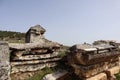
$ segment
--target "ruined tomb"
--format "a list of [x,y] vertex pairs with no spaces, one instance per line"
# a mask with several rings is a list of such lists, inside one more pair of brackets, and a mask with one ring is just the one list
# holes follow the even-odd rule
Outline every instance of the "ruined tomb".
[[[60,58],[59,53],[61,45],[61,44],[56,43],[46,39],[45,38],[43,35],[46,30],[39,25],[38,25],[31,27],[26,34],[25,41],[26,39],[26,43],[9,43],[10,53],[11,54],[10,58],[11,72],[12,78],[15,78],[17,76],[17,80],[24,80],[25,78],[27,76],[29,77],[29,74],[32,74],[33,76],[33,73],[38,71],[46,67],[54,67],[56,66],[58,61],[61,60],[61,56]],[[18,75],[22,76],[21,75],[25,76],[22,74],[25,74],[26,76],[24,77],[18,77],[17,75]]]
[[25,42],[28,43],[41,42],[41,43],[44,42],[44,33],[47,31],[40,25],[34,25],[36,26],[32,26],[27,32],[25,36]]
[[[110,72],[109,73],[111,72],[107,70],[109,70],[113,68],[114,67],[119,67],[119,59],[120,51],[119,46],[114,45],[110,44],[101,44],[97,45],[85,44],[77,44],[79,45],[75,45],[70,48],[70,53],[68,55],[68,61],[69,65],[73,68],[75,74],[79,76],[81,78],[79,79],[85,80],[89,80],[89,78],[97,75],[101,73],[102,72],[104,72],[107,76],[108,74],[106,73]],[[117,69],[118,71],[119,73],[119,69]]]

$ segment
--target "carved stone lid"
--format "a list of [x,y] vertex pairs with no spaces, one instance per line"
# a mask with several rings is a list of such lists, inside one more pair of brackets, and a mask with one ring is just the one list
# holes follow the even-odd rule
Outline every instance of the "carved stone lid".
[[44,48],[59,48],[60,46],[60,45],[54,42],[49,42],[51,43],[20,43],[22,44],[14,43],[9,43],[10,50],[22,50],[31,49]]
[[116,47],[108,44],[104,45],[106,44],[102,45],[97,45],[83,44],[77,44],[73,46],[69,49],[72,51],[78,50],[89,51],[94,51],[101,50],[110,49],[111,47],[111,49]]
[[87,44],[77,44],[73,46],[69,49],[72,50],[78,50],[91,51],[97,51],[97,50],[94,46]]

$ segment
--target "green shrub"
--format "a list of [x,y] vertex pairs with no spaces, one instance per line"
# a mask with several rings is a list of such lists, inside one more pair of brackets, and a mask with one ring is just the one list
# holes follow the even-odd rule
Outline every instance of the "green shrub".
[[61,58],[65,56],[66,55],[66,51],[59,51],[58,57],[59,56]]
[[53,70],[47,67],[45,67],[45,68],[41,70],[30,78],[26,80],[42,80],[45,75],[48,74],[52,73],[53,71]]
[[117,80],[120,80],[120,73],[115,75]]

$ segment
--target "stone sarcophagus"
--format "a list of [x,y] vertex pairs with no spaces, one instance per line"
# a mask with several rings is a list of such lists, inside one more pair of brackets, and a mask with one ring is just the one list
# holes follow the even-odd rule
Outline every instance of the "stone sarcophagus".
[[[117,66],[119,67],[119,60],[120,50],[118,46],[110,44],[103,44],[95,45],[85,44],[81,44],[79,45],[75,45],[70,48],[70,53],[68,55],[68,61],[69,65],[73,67],[74,71],[74,73],[80,77],[81,79],[86,80],[92,76],[94,76],[102,72],[106,72],[106,73],[108,76],[107,71],[107,70]],[[102,80],[101,78],[100,80]],[[107,80],[106,78],[105,80]],[[118,71],[119,73],[119,70]]]
[[37,43],[35,42],[43,43],[44,41],[44,33],[47,31],[42,27],[40,26],[42,25],[34,25],[36,26],[32,26],[27,32],[25,38],[25,42],[28,43]]
[[111,45],[75,45],[70,48],[72,58],[75,58],[72,60],[76,60],[73,62],[77,64],[88,65],[93,64],[101,62],[111,60],[109,59],[113,59],[113,60],[117,58],[120,54],[119,50],[120,52],[119,48]]

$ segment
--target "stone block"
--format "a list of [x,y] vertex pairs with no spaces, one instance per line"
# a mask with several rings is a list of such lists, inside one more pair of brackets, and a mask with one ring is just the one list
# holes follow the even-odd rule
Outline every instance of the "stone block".
[[86,80],[108,80],[107,77],[108,76],[104,73],[99,73],[101,74],[98,74],[92,77],[85,79]]
[[54,53],[50,53],[41,55],[32,55],[34,54],[30,55],[32,54],[21,56],[23,55],[19,56],[15,56],[11,59],[14,60],[33,60],[42,59],[46,59],[50,58],[57,57],[59,53],[57,52],[52,52]]
[[45,80],[66,80],[68,76],[69,75],[67,71],[63,70],[60,70],[54,73],[48,74],[42,79]]
[[120,69],[120,67],[118,66],[114,66],[116,67],[113,67],[105,71],[108,77],[110,77],[114,75],[115,74],[119,73]]
[[51,62],[55,62],[56,60],[56,62],[60,60],[62,58],[59,58],[55,57],[57,58],[53,58],[43,59],[39,60],[38,58],[38,60],[34,60],[22,61],[23,60],[19,61],[11,61],[11,64],[10,62],[11,66],[17,66],[26,65],[35,64],[39,64]]
[[0,80],[10,80],[10,66],[9,61],[10,63],[9,58],[10,58],[9,53],[9,49],[8,44],[4,42],[0,42]]
[[49,67],[55,67],[57,65],[56,62],[50,62],[52,63],[48,63],[38,64],[34,64],[34,63],[30,65],[26,64],[28,65],[23,65],[15,66],[11,67],[11,74],[19,72],[24,72],[35,71],[45,68],[46,66]]
[[[103,45],[105,46],[98,45],[96,46],[92,45],[75,45],[70,48],[70,52],[68,56],[68,57],[71,56],[72,56],[73,60],[73,61],[75,64],[88,65],[94,64],[106,61],[110,61],[109,60],[118,58],[118,57],[120,54],[119,49],[114,46],[110,45]],[[69,62],[69,59],[68,60]]]
[[119,64],[119,62],[117,61],[113,62],[104,62],[92,65],[84,66],[85,65],[71,64],[71,65],[74,69],[75,70],[74,73],[80,77],[85,78],[87,78],[95,75],[109,69],[110,68],[115,67],[113,66],[118,66]]

